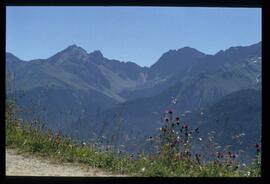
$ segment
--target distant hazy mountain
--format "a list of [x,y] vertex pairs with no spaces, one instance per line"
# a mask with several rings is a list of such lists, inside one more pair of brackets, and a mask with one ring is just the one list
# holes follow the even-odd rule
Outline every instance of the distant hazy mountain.
[[185,47],[177,50],[170,50],[162,55],[157,62],[152,65],[146,72],[147,82],[143,85],[139,86],[135,89],[127,89],[120,94],[130,100],[143,97],[148,97],[156,95],[174,84],[187,74],[188,70],[197,63],[197,62],[206,55],[194,49],[189,47]]
[[180,75],[180,74],[184,76],[188,69],[190,69],[193,65],[198,63],[199,59],[204,58],[205,54],[200,52],[195,49],[189,47],[185,47],[178,50],[171,50],[163,54],[156,63],[153,64],[150,68],[149,74],[150,78],[154,78],[167,77],[175,74]]
[[89,115],[97,113],[98,110],[103,110],[125,100],[125,99],[115,93],[111,88],[111,84],[108,78],[103,74],[103,70],[99,68],[100,66],[95,63],[100,58],[96,58],[95,62],[92,60],[96,53],[87,54],[82,48],[73,45],[51,57],[43,60],[34,60],[26,62],[22,61],[11,54],[7,53],[6,58],[6,70],[9,75],[11,80],[7,82],[7,93],[10,95],[16,93],[17,100],[18,104],[23,106],[26,110],[36,114],[42,119],[46,120],[52,124],[67,121],[74,121],[85,114]]
[[[193,66],[194,72],[191,74],[189,73],[185,76],[180,77],[176,83],[166,88],[161,92],[155,96],[142,98],[128,101],[120,104],[104,113],[101,117],[104,118],[99,121],[109,121],[116,114],[121,113],[121,117],[123,122],[123,126],[125,125],[127,130],[136,130],[142,134],[148,134],[154,131],[160,124],[160,118],[165,109],[172,108],[179,114],[183,114],[187,111],[196,111],[214,103],[219,100],[224,96],[237,91],[247,89],[260,89],[261,84],[259,79],[261,72],[261,61],[260,50],[258,50],[252,55],[247,54],[236,61],[229,60],[224,60],[215,66],[215,70],[211,68],[212,64],[208,64],[203,68],[206,70],[198,70],[196,73],[194,69],[202,67],[201,63],[207,61],[203,58]],[[226,57],[235,59],[238,52],[233,52],[231,56],[226,56]],[[220,56],[210,56],[216,59],[211,62],[219,62],[219,60],[215,60]],[[231,55],[231,49],[228,49],[228,51],[224,51],[225,56],[227,52]],[[249,48],[241,48],[243,49],[249,50]],[[240,48],[240,54],[243,52]],[[145,127],[142,130],[141,127]]]
[[[47,59],[39,59],[28,61],[23,61],[10,53],[6,53],[6,77],[7,94],[9,98],[16,98],[16,102],[28,112],[21,115],[25,118],[39,118],[55,129],[60,129],[77,137],[86,139],[91,137],[93,131],[101,135],[105,134],[109,135],[116,131],[121,132],[118,138],[126,136],[134,136],[138,140],[146,135],[153,134],[160,125],[160,119],[165,109],[169,108],[182,117],[187,118],[188,114],[192,114],[219,102],[220,99],[224,103],[232,99],[224,97],[231,94],[243,94],[236,91],[251,90],[261,90],[261,42],[253,45],[244,47],[232,47],[224,51],[221,51],[214,55],[207,55],[195,49],[187,47],[176,50],[171,50],[163,54],[158,61],[150,67],[141,67],[134,63],[108,59],[99,51],[88,53],[80,47],[72,45],[52,56]],[[246,112],[239,102],[239,112]],[[228,105],[222,111],[230,111],[232,107]],[[256,93],[247,94],[256,96]],[[246,97],[243,101],[249,101]],[[212,108],[213,114],[216,108]],[[258,113],[254,115],[258,119]]]
[[[154,64],[150,68],[148,74],[148,78],[154,79],[149,82],[145,84],[143,88],[138,87],[137,89],[133,90],[126,90],[120,94],[128,99],[135,99],[141,97],[146,97],[153,96],[158,94],[177,83],[178,81],[196,77],[200,74],[211,72],[210,73],[216,72],[220,70],[228,70],[226,74],[223,75],[228,77],[231,74],[227,73],[234,67],[239,67],[242,71],[250,73],[254,66],[253,66],[251,61],[256,60],[261,61],[261,42],[250,46],[244,47],[232,47],[224,51],[221,51],[214,55],[206,55],[194,49],[187,47],[177,50],[171,50],[162,55],[160,59]],[[259,75],[261,65],[257,63],[257,67],[254,72]],[[242,66],[251,67],[243,70]],[[254,76],[251,77],[254,79]]]

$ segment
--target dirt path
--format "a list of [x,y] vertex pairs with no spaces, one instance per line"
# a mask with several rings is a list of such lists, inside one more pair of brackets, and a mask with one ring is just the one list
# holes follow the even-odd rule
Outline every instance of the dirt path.
[[18,154],[16,150],[12,149],[6,149],[6,175],[9,176],[84,176],[82,177],[89,176],[99,176],[103,177],[114,176],[120,177],[125,175],[113,175],[100,171],[100,170],[88,167],[88,168],[80,166],[79,164],[66,163],[56,164],[48,160],[38,158],[31,156],[27,156],[19,154]]

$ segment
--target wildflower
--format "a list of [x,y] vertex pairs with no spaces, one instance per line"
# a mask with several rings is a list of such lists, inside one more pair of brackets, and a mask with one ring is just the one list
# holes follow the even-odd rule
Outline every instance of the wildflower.
[[200,159],[201,155],[196,153],[195,155],[196,157],[196,161],[197,159],[198,164],[201,164]]
[[167,126],[163,127],[162,126],[161,131],[165,133],[166,131],[166,127]]
[[199,141],[203,141],[202,140],[201,136],[200,138],[198,138]]
[[143,173],[145,171],[145,167],[144,166],[141,170]]
[[154,137],[150,136],[145,140],[148,141],[152,141],[154,139],[152,138]]
[[256,151],[258,155],[260,152],[260,146],[257,142],[256,147]]
[[172,114],[172,110],[169,110],[168,113],[171,114]]
[[178,117],[176,117],[176,121],[179,122],[180,120],[180,118]]
[[190,157],[191,155],[192,154],[188,151],[186,151],[186,155]]
[[218,156],[216,157],[220,158],[223,158],[224,156],[222,152],[218,152]]
[[177,103],[177,99],[175,97],[171,97],[172,99],[172,103],[175,104]]
[[167,122],[170,120],[167,118],[164,120]]

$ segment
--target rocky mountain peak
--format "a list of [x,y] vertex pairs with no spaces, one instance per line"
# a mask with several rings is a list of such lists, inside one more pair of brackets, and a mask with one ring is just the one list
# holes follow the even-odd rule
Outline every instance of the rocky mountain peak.
[[75,44],[68,46],[67,48],[62,51],[65,52],[70,52],[78,54],[87,54],[86,50],[84,50],[84,49],[80,47]]
[[92,58],[104,58],[103,54],[100,52],[102,51],[97,50],[93,51],[93,52],[89,54]]

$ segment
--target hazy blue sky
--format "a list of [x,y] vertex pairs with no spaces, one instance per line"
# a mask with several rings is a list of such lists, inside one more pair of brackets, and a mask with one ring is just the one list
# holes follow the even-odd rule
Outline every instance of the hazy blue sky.
[[164,7],[7,7],[6,24],[6,50],[14,54],[23,60],[27,60],[40,58],[45,59],[72,44],[80,46],[89,52],[96,50],[100,50],[106,58],[117,59],[123,61],[131,61],[143,66],[149,66],[158,60],[163,53],[171,49],[178,49],[185,46],[189,46],[197,49],[207,54],[214,54],[220,50],[239,45],[245,46],[261,41],[261,9],[257,8],[216,8]]

